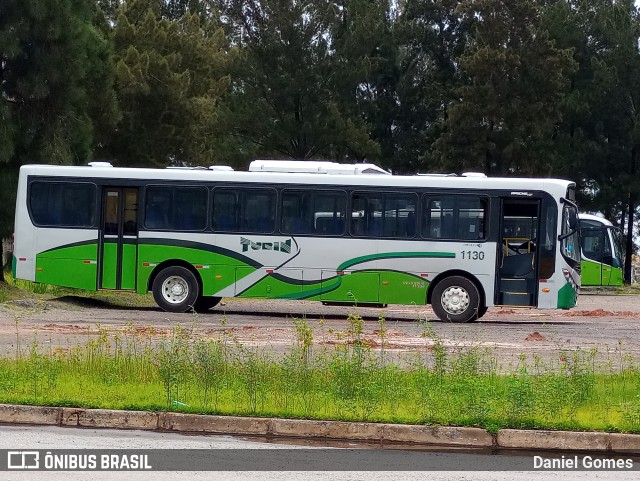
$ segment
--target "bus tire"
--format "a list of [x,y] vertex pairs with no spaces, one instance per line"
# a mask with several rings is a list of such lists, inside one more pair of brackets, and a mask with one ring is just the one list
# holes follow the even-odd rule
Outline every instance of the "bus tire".
[[205,312],[219,304],[222,298],[221,297],[203,296],[199,296],[195,303],[194,308],[196,312]]
[[474,283],[465,277],[459,276],[451,276],[440,281],[435,287],[431,298],[433,310],[438,318],[443,321],[449,321],[459,323],[474,321],[479,317],[480,305],[480,296],[478,289]]
[[187,268],[179,266],[172,266],[164,269],[156,276],[153,283],[152,290],[154,298],[159,307],[168,312],[186,312],[192,309],[198,298],[199,294],[199,283],[194,274]]

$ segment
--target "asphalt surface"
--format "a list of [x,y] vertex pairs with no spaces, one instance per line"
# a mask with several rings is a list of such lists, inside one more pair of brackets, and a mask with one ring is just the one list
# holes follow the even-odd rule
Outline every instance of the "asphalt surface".
[[[282,444],[276,444],[224,436],[187,436],[170,433],[156,433],[136,431],[78,429],[53,427],[0,426],[0,450],[9,449],[42,450],[77,449],[97,450],[106,449],[164,449],[185,451],[169,455],[191,459],[197,466],[199,450],[218,450],[215,455],[235,457],[242,464],[240,457],[246,456],[249,462],[263,460],[264,470],[205,471],[89,472],[58,471],[52,472],[26,472],[22,471],[0,472],[0,480],[113,480],[182,480],[186,479],[229,480],[327,480],[334,481],[379,480],[408,481],[428,479],[449,481],[494,480],[498,481],[553,480],[635,480],[639,471],[597,470],[536,471],[531,468],[514,471],[513,466],[534,466],[533,453],[508,453],[503,455],[481,454],[470,452],[438,452],[372,449],[352,444],[349,455],[383,457],[388,464],[381,470],[342,471],[342,466],[312,471],[297,468],[306,458],[311,463],[329,453],[325,447],[306,448]],[[451,470],[412,470],[412,462],[424,465],[449,466]],[[291,459],[289,465],[297,469],[289,471],[287,462],[282,464],[282,452]],[[543,456],[554,456],[550,453],[536,453]]]

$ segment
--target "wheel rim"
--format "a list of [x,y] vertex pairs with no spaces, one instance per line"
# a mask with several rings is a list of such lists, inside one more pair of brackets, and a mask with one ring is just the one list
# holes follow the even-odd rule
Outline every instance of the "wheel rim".
[[179,304],[185,301],[189,294],[189,287],[187,282],[184,278],[177,276],[170,276],[162,283],[162,294],[164,299],[171,304]]
[[459,286],[452,286],[444,290],[441,297],[441,303],[446,312],[453,315],[462,313],[467,310],[470,305],[470,297],[468,292],[463,288]]

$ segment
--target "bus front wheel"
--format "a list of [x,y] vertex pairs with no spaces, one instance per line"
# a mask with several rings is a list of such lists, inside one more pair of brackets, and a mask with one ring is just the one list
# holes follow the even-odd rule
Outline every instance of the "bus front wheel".
[[164,269],[158,274],[153,283],[152,290],[154,298],[159,307],[168,312],[186,312],[193,308],[198,298],[199,292],[199,284],[194,274],[186,268],[179,266],[172,266]]
[[437,317],[444,321],[449,321],[458,323],[474,321],[479,317],[480,303],[480,295],[476,286],[473,282],[466,278],[461,276],[454,276],[443,279],[435,287],[432,296],[432,307]]

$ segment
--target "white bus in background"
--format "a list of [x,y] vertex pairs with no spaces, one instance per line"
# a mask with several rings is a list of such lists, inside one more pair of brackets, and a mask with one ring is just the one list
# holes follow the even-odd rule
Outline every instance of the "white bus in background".
[[432,305],[439,319],[465,323],[481,317],[491,305],[568,309],[575,305],[580,283],[580,251],[573,181],[553,179],[488,178],[476,175],[450,176],[396,176],[370,164],[345,165],[323,162],[255,161],[246,173],[218,166],[213,169],[157,169],[117,168],[104,163],[87,166],[26,165],[20,169],[15,225],[14,277],[31,281],[92,290],[101,289],[152,292],[159,306],[168,311],[207,310],[225,296],[314,300],[331,303]]

